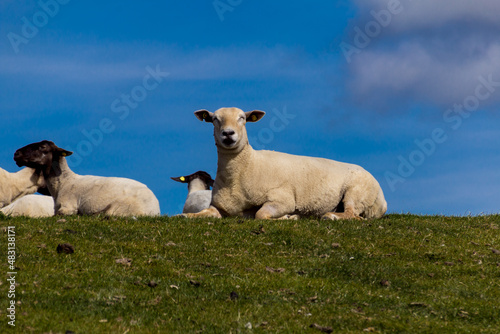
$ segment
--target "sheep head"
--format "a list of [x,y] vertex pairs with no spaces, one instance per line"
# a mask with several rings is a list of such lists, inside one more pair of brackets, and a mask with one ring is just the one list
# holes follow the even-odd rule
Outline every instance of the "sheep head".
[[206,190],[208,190],[213,186],[214,182],[214,181],[209,174],[204,171],[196,171],[198,172],[185,176],[175,177],[171,177],[172,180],[183,183],[189,183],[195,179],[199,179],[205,184],[206,188]]
[[195,116],[201,121],[205,120],[206,122],[213,123],[214,127],[214,135],[216,144],[218,148],[228,151],[233,151],[240,152],[248,143],[246,128],[246,122],[258,122],[265,114],[265,112],[257,110],[245,112],[237,108],[220,108],[214,113],[204,110],[199,110],[195,112]]
[[44,140],[40,142],[30,144],[17,150],[14,155],[14,159],[19,167],[24,166],[41,170],[46,177],[51,171],[53,161],[58,161],[62,157],[68,156],[73,153],[58,147],[51,141]]

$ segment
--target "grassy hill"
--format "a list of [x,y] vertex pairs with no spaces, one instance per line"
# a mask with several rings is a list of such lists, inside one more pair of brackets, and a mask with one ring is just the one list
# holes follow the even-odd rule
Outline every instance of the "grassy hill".
[[[0,290],[0,332],[49,333],[265,333],[269,332],[308,333],[336,332],[343,333],[377,332],[382,333],[466,333],[500,333],[500,216],[458,217],[393,215],[378,220],[366,221],[322,221],[313,219],[296,221],[259,221],[234,218],[193,220],[174,218],[123,219],[79,216],[36,219],[0,217],[0,244],[2,254],[7,254],[9,225],[15,227],[16,260],[15,265],[16,279],[15,298],[7,298],[10,286],[8,281],[9,263],[6,255],[2,256]],[[8,325],[9,300],[16,300],[15,329]],[[75,253],[57,253],[58,244],[72,244]]]

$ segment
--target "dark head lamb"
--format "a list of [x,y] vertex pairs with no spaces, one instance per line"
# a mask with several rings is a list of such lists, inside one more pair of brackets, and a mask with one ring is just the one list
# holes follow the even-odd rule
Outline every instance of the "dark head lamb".
[[209,174],[203,171],[198,171],[198,172],[185,176],[175,177],[171,177],[172,180],[179,182],[188,184],[188,195],[185,202],[183,209],[183,213],[195,213],[210,207],[212,192],[209,187],[213,187],[214,181]]
[[71,152],[58,147],[51,141],[43,140],[43,141],[27,145],[17,150],[14,155],[14,159],[19,167],[24,166],[34,168],[43,172],[46,177],[50,174],[53,162],[58,161],[61,156],[64,157],[71,155]]
[[135,180],[117,177],[104,177],[89,175],[76,175],[69,167],[65,158],[73,153],[60,148],[50,141],[45,140],[40,142],[33,143],[15,151],[14,159],[18,166],[28,166],[43,171],[46,184],[54,200],[55,214],[62,215],[85,214],[85,215],[98,214],[113,216],[156,216],[161,214],[158,200],[151,190],[145,185]]

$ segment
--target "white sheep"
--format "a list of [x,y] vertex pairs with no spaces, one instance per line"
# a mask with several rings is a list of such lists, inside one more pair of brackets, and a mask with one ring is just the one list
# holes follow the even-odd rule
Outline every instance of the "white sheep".
[[321,217],[325,219],[344,219],[379,218],[387,211],[387,205],[381,187],[374,177],[360,166],[319,158],[292,155],[271,151],[256,151],[249,145],[245,123],[258,121],[266,114],[261,111],[244,112],[237,108],[222,108],[213,113],[203,109],[195,112],[196,118],[214,124],[214,134],[218,155],[218,167],[212,194],[211,207],[198,213],[182,214],[187,217],[253,216],[258,219],[270,219],[288,217],[292,215]]
[[15,173],[10,173],[1,168],[0,169],[0,208],[8,205],[17,199],[28,194],[33,194],[40,188],[45,187],[45,182],[41,171],[31,168],[25,168]]
[[201,211],[210,207],[212,192],[209,187],[213,186],[214,181],[209,174],[203,171],[196,171],[198,172],[185,176],[175,177],[171,177],[172,180],[179,182],[188,184],[188,193],[183,209],[183,213],[196,213]]
[[54,200],[56,214],[61,215],[84,214],[102,214],[114,216],[153,216],[160,215],[159,203],[152,191],[143,184],[134,180],[124,178],[91,176],[75,174],[69,167],[65,157],[73,153],[58,147],[52,142],[44,140],[40,142],[28,145],[16,151],[14,158],[18,166],[26,166],[42,170],[48,189]]
[[24,216],[36,218],[43,217],[49,217],[54,216],[54,201],[51,196],[37,195],[31,194],[22,197],[16,200],[10,204],[4,207],[0,210],[3,214],[11,216]]

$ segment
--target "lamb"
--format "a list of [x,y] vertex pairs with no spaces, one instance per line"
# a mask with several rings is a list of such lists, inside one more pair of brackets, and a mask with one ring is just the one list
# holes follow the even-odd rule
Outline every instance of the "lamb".
[[112,216],[155,216],[160,215],[159,203],[152,191],[143,184],[131,179],[112,177],[103,177],[88,175],[78,175],[69,168],[65,157],[73,153],[58,147],[51,141],[46,140],[31,144],[17,150],[13,156],[18,166],[25,166],[42,170],[48,189],[55,202],[55,214],[62,215],[85,214],[102,214]]
[[1,168],[0,169],[0,209],[8,205],[17,199],[28,194],[33,194],[45,186],[45,181],[40,170],[38,170],[31,168],[25,168],[15,173],[10,173]]
[[183,208],[183,213],[196,213],[201,211],[210,207],[212,192],[209,187],[213,186],[214,181],[209,174],[203,171],[196,171],[198,172],[185,176],[175,177],[171,177],[172,180],[183,183],[188,183],[188,195]]
[[254,150],[249,143],[245,126],[247,122],[258,122],[266,113],[257,110],[245,112],[237,108],[221,108],[214,113],[204,110],[195,111],[195,116],[201,121],[213,123],[215,140],[218,156],[218,165],[210,208],[197,213],[186,213],[181,215],[191,218],[201,217],[248,216],[258,219],[275,219],[296,216],[315,216],[330,220],[345,219],[379,218],[385,214],[387,206],[382,189],[374,177],[360,166],[319,158],[300,156],[265,150],[259,151]]
[[0,210],[3,214],[11,216],[24,216],[36,218],[43,217],[49,217],[54,216],[54,199],[50,196],[29,194],[16,200],[10,204],[1,209]]

